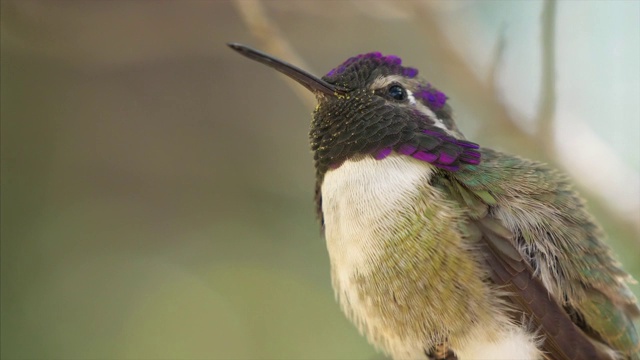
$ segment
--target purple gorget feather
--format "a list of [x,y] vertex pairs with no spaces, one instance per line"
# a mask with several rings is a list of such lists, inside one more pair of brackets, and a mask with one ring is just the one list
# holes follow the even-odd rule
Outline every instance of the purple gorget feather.
[[432,146],[421,147],[419,138],[416,146],[409,144],[402,144],[393,148],[389,147],[384,148],[372,154],[376,160],[381,160],[387,157],[394,150],[400,154],[410,156],[416,159],[430,163],[439,168],[450,171],[455,171],[459,170],[461,164],[478,165],[481,160],[481,155],[479,151],[479,145],[465,140],[461,140],[447,134],[438,130],[426,129],[422,133],[429,137],[429,143],[432,143],[434,139],[437,141],[436,146]]

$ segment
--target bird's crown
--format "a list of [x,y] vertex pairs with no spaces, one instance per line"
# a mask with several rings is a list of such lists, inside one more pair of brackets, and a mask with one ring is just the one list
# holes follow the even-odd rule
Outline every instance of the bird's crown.
[[[383,55],[379,52],[372,52],[361,54],[351,57],[344,62],[327,73],[323,79],[330,83],[337,84],[349,89],[353,89],[364,84],[372,77],[384,77],[391,76],[402,77],[408,79],[417,79],[418,69],[411,67],[402,66],[402,59],[394,55]],[[420,85],[418,91],[412,95],[424,102],[435,111],[441,110],[446,105],[447,97],[444,93],[431,86],[428,82]]]

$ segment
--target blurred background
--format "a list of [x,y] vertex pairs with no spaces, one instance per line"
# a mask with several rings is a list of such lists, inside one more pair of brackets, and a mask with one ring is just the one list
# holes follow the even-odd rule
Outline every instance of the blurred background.
[[448,94],[462,132],[482,145],[552,163],[572,176],[627,270],[640,277],[640,1],[579,2],[491,1],[420,2],[370,1],[87,1],[1,0],[1,22],[1,358],[14,359],[381,359],[343,316],[333,298],[326,249],[315,218],[313,199],[314,171],[307,136],[313,105],[275,72],[229,50],[224,43],[232,41],[253,45],[322,75],[352,55],[372,51],[395,54]]

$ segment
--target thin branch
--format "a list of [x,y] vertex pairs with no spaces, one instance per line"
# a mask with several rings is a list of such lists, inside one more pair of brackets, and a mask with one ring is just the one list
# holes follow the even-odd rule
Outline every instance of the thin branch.
[[554,0],[546,0],[542,11],[541,22],[542,35],[541,40],[542,70],[540,92],[540,103],[538,108],[537,121],[538,126],[537,131],[537,138],[545,143],[545,148],[549,148],[554,147],[554,122],[556,102],[556,83],[555,74],[556,70],[555,59],[555,40],[556,36],[555,29],[557,2]]
[[506,46],[506,37],[505,35],[507,26],[506,23],[503,23],[500,29],[498,36],[497,42],[493,53],[491,65],[488,72],[487,78],[487,82],[492,88],[496,88],[497,81],[497,77],[503,57]]
[[[234,3],[241,17],[254,36],[258,39],[261,48],[273,55],[304,69],[309,70],[310,68],[296,52],[275,23],[269,16],[262,2],[258,0],[236,0]],[[304,103],[310,107],[315,107],[316,100],[313,94],[285,75],[280,75]]]

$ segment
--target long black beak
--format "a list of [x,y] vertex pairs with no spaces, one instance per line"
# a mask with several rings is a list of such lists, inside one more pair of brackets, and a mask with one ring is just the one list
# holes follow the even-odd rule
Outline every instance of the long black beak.
[[235,43],[228,43],[227,45],[239,53],[251,59],[266,65],[286,75],[299,83],[315,94],[323,94],[333,96],[346,93],[346,89],[330,84],[323,80],[297,67],[257,50],[241,44]]

